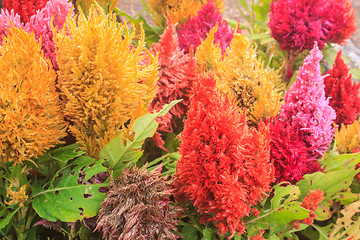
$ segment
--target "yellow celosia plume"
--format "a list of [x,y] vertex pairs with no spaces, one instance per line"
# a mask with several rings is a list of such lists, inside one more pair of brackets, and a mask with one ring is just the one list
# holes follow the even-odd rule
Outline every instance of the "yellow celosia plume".
[[158,78],[157,59],[145,50],[144,43],[144,33],[142,28],[137,48],[132,45],[135,30],[130,34],[126,23],[118,26],[115,19],[105,14],[99,6],[90,8],[90,9],[88,19],[81,13],[76,21],[70,17],[67,18],[64,29],[54,35],[55,42],[57,49],[58,72],[60,89],[64,98],[64,113],[73,123],[71,131],[90,156],[97,158],[100,149],[119,133],[119,129],[128,121],[133,111],[135,111],[139,102],[145,106],[151,102],[156,93],[156,82]]
[[[207,0],[147,0],[150,7],[150,11],[156,19],[156,24],[161,26],[165,26],[167,16],[170,16],[172,23],[184,23],[190,16],[194,16],[201,8],[201,7],[207,3]],[[223,0],[213,0],[214,5],[222,12],[224,8],[224,4]]]
[[196,58],[198,65],[198,70],[212,71],[216,74],[217,86],[222,93],[232,98],[234,98],[241,111],[246,107],[248,120],[248,124],[256,125],[260,120],[275,116],[280,111],[280,102],[284,87],[281,83],[278,72],[274,71],[269,71],[265,69],[261,60],[256,58],[256,49],[250,46],[250,42],[243,34],[235,33],[230,45],[226,50],[224,57],[219,46],[214,44],[214,35],[217,29],[216,25],[209,33],[206,40],[203,41],[196,51]]
[[91,6],[91,5],[95,4],[95,2],[101,6],[107,14],[108,13],[112,13],[116,7],[118,2],[118,0],[76,0],[75,3],[76,7],[78,8],[80,7],[85,14],[86,15],[87,15]]
[[0,162],[4,162],[9,161],[18,164],[42,154],[46,150],[56,145],[62,137],[66,135],[66,127],[59,103],[59,97],[55,87],[56,75],[50,63],[45,57],[41,48],[41,44],[36,41],[33,34],[29,34],[22,30],[12,27],[5,38],[2,47],[0,44]]
[[360,125],[359,121],[354,121],[354,123],[350,125],[344,126],[346,125],[342,125],[340,129],[335,132],[335,139],[336,147],[337,151],[341,154],[348,153],[353,153],[354,150],[359,149],[360,145]]
[[28,199],[28,195],[26,195],[26,185],[21,186],[19,190],[18,191],[14,190],[16,191],[12,190],[15,188],[16,190],[16,182],[15,185],[13,180],[11,180],[9,187],[6,188],[6,197],[7,197],[11,198],[9,202],[5,201],[4,202],[9,205],[12,205],[18,203],[21,208]]

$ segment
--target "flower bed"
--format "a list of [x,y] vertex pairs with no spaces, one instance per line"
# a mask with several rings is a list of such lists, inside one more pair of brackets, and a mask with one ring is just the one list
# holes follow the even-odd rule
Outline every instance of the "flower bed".
[[146,23],[142,15],[130,16],[116,8],[117,1],[101,0],[96,4],[86,0],[76,1],[75,5],[65,0],[4,0],[0,19],[0,234],[5,239],[237,239],[360,239],[360,182],[359,85],[351,77],[359,78],[359,69],[350,69],[346,63],[348,58],[333,49],[336,44],[344,44],[356,30],[354,10],[349,0],[261,0],[251,5],[239,0],[237,6],[247,22],[243,23],[224,19],[221,14],[225,4],[221,1],[182,1],[152,0],[144,1],[145,12],[155,24]]

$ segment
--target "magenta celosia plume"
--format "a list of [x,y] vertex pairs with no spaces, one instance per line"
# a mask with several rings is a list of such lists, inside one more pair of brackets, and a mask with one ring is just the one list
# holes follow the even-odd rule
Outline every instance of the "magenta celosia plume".
[[221,14],[212,1],[208,1],[208,3],[203,6],[196,16],[192,17],[186,22],[178,28],[179,42],[180,47],[188,53],[190,51],[190,47],[194,45],[194,49],[200,45],[202,40],[206,39],[208,32],[217,25],[217,30],[215,34],[214,42],[219,43],[223,53],[229,45],[234,35],[234,31],[230,29],[226,20],[223,19]]
[[3,35],[6,34],[8,28],[11,28],[13,23],[13,26],[19,28],[23,28],[23,23],[22,23],[19,15],[14,12],[14,10],[8,11],[10,10],[5,9],[1,9],[0,16],[0,44],[2,44],[3,40]]
[[38,10],[43,8],[49,0],[3,0],[3,5],[5,9],[9,10],[9,11],[13,9],[15,13],[19,14],[22,22],[27,23],[30,19],[31,16],[35,14]]
[[55,50],[55,46],[53,38],[52,26],[58,30],[62,29],[64,25],[67,16],[72,8],[72,4],[65,0],[50,0],[45,6],[34,15],[30,18],[29,22],[25,26],[25,30],[28,32],[34,32],[36,38],[38,41],[41,37],[42,45],[42,49],[46,57],[50,59],[55,69],[57,69],[56,57]]
[[180,151],[181,157],[178,161],[176,169],[176,180],[175,185],[179,199],[189,198],[200,213],[205,214],[202,219],[202,223],[209,221],[215,222],[221,234],[228,232],[241,234],[245,228],[241,218],[250,214],[253,206],[265,196],[273,179],[273,164],[269,162],[270,152],[270,133],[268,128],[264,123],[260,123],[257,130],[247,126],[245,114],[239,115],[239,111],[234,102],[223,96],[216,88],[216,81],[213,76],[202,75],[198,77],[195,83],[187,118],[181,137]]
[[287,181],[294,184],[303,178],[303,175],[313,173],[321,170],[321,167],[316,158],[311,153],[313,149],[309,148],[303,138],[304,132],[300,130],[299,125],[292,126],[288,121],[280,121],[276,116],[271,123],[271,157],[274,163],[276,183]]
[[350,24],[348,13],[352,10],[349,10],[344,2],[348,0],[280,0],[276,1],[272,1],[270,11],[270,20],[268,26],[270,27],[272,36],[280,43],[282,49],[287,50],[297,50],[312,49],[314,42],[317,41],[321,50],[326,43],[334,41],[341,33],[344,36],[339,40],[336,41],[342,42],[344,37],[349,37],[349,29],[344,34],[344,29]]
[[335,130],[333,123],[336,118],[336,114],[333,108],[329,105],[329,101],[325,96],[324,81],[320,71],[320,60],[322,59],[322,55],[316,43],[314,47],[304,61],[303,66],[299,68],[297,77],[295,81],[286,93],[284,99],[284,104],[281,109],[280,114],[280,121],[287,121],[293,126],[298,125],[304,133],[304,140],[309,147],[314,147],[313,151],[314,156],[321,155],[328,149],[328,145],[331,143]]
[[341,57],[341,51],[339,51],[336,58],[332,69],[327,72],[324,79],[326,97],[329,97],[330,106],[335,109],[337,117],[336,119],[336,123],[339,127],[342,124],[347,125],[352,124],[357,118],[359,114],[360,110],[360,97],[359,93],[360,83],[356,83],[352,81],[352,76],[349,72],[349,68],[344,62]]

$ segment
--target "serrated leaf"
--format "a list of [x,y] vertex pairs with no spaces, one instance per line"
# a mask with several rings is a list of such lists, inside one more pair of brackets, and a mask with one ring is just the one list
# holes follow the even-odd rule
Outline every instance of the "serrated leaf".
[[299,197],[301,193],[298,187],[294,185],[290,185],[283,187],[280,185],[284,183],[281,183],[273,187],[274,191],[275,191],[274,196],[271,200],[271,209],[277,209],[280,205],[286,203],[284,202],[289,202],[295,200]]
[[142,155],[141,147],[144,140],[149,137],[153,136],[159,124],[156,120],[158,116],[163,116],[176,104],[182,100],[177,100],[173,101],[169,104],[164,105],[163,109],[159,111],[152,114],[147,113],[140,117],[135,120],[130,130],[130,131],[135,133],[134,137],[132,140],[124,138],[123,133],[119,135],[114,138],[100,150],[99,157],[100,155],[100,159],[104,159],[114,171],[113,174],[115,178],[120,175],[123,170],[133,163],[134,165]]
[[[63,222],[74,222],[82,219],[85,217],[92,217],[97,215],[101,203],[105,197],[107,195],[99,192],[99,188],[107,186],[109,183],[102,183],[86,184],[82,183],[99,173],[104,172],[108,169],[102,166],[103,161],[96,161],[92,158],[83,156],[76,159],[72,164],[57,172],[57,173],[52,180],[49,187],[45,189],[43,188],[33,190],[32,201],[33,207],[39,216],[49,221],[55,222],[59,220]],[[79,184],[80,176],[84,179]]]

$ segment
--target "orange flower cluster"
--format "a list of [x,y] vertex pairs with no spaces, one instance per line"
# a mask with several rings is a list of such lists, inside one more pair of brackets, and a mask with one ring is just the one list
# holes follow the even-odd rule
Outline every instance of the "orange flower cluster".
[[4,40],[3,44],[0,48],[0,158],[0,162],[4,162],[8,161],[18,164],[42,154],[46,150],[56,145],[65,134],[66,125],[63,119],[61,112],[59,101],[59,96],[55,88],[56,75],[54,71],[51,67],[51,63],[45,58],[41,48],[41,44],[36,41],[34,35],[30,35],[23,30],[16,28],[11,28]]
[[158,78],[157,59],[145,50],[144,43],[144,33],[142,28],[137,48],[131,44],[135,33],[133,30],[131,35],[126,23],[117,26],[116,20],[106,15],[99,5],[92,6],[87,18],[81,13],[76,21],[68,16],[63,30],[54,34],[54,39],[57,50],[59,84],[64,100],[64,112],[73,124],[70,128],[77,140],[87,152],[89,156],[97,158],[100,149],[119,133],[120,129],[128,120],[139,104],[147,108],[156,93],[156,82]]

